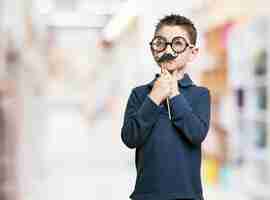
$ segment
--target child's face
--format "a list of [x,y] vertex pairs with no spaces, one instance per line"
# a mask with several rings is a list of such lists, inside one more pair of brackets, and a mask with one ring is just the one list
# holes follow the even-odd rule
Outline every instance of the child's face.
[[[166,38],[167,42],[172,42],[173,38],[174,38],[179,36],[184,38],[188,44],[190,44],[191,46],[186,48],[185,51],[178,54],[177,58],[171,61],[167,62],[165,66],[166,66],[167,70],[172,73],[175,70],[181,71],[187,64],[188,63],[194,60],[194,59],[198,53],[198,48],[195,47],[191,45],[191,43],[186,30],[180,26],[171,26],[165,25],[161,27],[161,29],[155,34],[155,38],[157,36],[162,36],[160,37]],[[152,48],[151,50],[154,58],[157,62],[157,59],[161,57],[164,53],[169,53],[175,55],[175,53],[169,44],[167,47],[162,51],[161,52],[155,51]]]

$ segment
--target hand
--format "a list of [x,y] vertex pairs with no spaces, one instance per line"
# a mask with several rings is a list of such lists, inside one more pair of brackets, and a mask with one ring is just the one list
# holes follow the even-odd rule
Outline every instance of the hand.
[[167,69],[166,63],[167,64],[166,62],[162,64],[161,65],[162,72],[168,74],[171,80],[171,91],[170,98],[174,98],[172,97],[176,96],[180,94],[180,91],[178,85],[178,80],[182,78],[184,74],[185,73],[181,70],[182,71],[175,69],[177,70],[175,70],[170,73]]
[[172,97],[176,96],[180,94],[179,85],[178,87],[178,83],[179,77],[178,79],[179,73],[177,70],[174,70],[171,76],[171,93],[170,98],[174,98]]
[[158,105],[168,97],[171,95],[172,88],[171,80],[172,82],[172,76],[163,66],[161,69],[161,73],[160,77],[156,80],[153,86],[153,88],[150,93],[149,96],[154,102]]

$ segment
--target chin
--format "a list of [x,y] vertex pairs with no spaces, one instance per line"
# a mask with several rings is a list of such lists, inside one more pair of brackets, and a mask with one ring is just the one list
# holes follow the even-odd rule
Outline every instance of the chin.
[[166,69],[171,73],[173,73],[175,70],[176,69]]
[[177,70],[178,70],[178,68],[173,66],[168,66],[167,69],[170,73],[171,72]]

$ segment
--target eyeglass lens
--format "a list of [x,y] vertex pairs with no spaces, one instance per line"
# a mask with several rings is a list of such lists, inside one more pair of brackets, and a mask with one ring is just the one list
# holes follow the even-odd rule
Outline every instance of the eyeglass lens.
[[170,44],[172,49],[176,52],[182,52],[187,48],[185,47],[189,46],[189,45],[185,39],[185,38],[179,36],[174,38],[173,39],[171,43],[168,43],[165,38],[161,37],[157,36],[159,37],[155,37],[150,44],[152,49],[159,52],[165,50],[167,46],[167,44]]

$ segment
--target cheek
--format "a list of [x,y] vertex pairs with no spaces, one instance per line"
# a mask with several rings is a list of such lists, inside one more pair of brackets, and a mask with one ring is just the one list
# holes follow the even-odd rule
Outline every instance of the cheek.
[[160,58],[163,54],[164,53],[159,53],[151,50],[153,56],[155,60],[158,58]]
[[187,61],[187,57],[180,54],[175,61],[177,62],[175,63],[181,64],[185,63]]
[[152,51],[154,53],[152,54],[156,56],[160,56],[164,53],[162,52],[160,52]]
[[190,56],[191,55],[187,52],[182,53],[184,54],[179,54],[176,60],[177,62],[182,64],[185,63],[189,62]]

